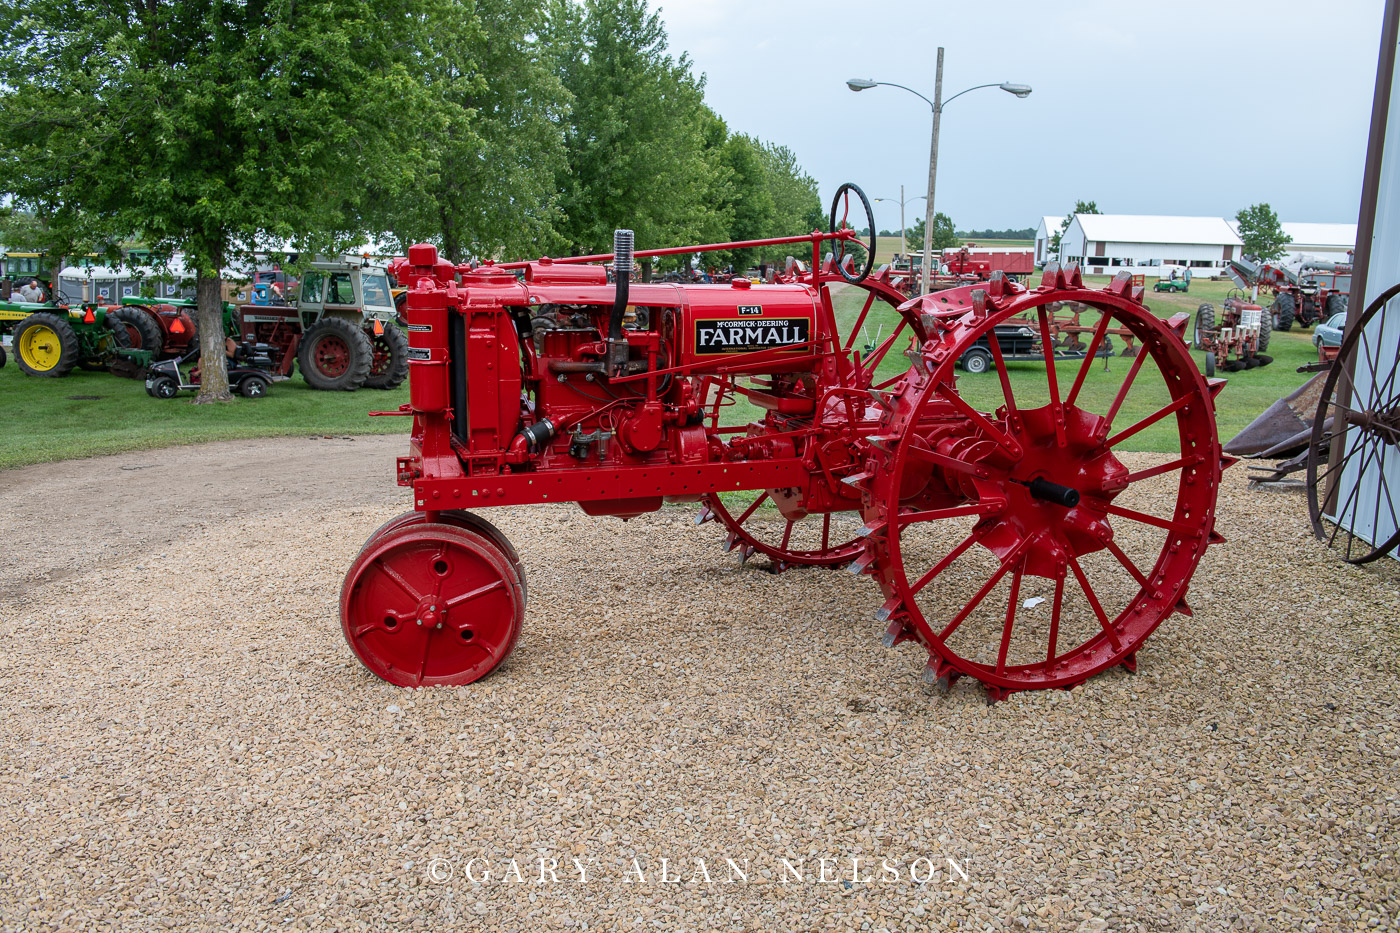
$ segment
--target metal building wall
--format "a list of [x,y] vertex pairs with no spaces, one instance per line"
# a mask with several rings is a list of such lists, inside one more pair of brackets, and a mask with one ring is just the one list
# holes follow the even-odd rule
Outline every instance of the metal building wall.
[[[1400,16],[1400,1],[1388,0],[1385,8],[1376,89],[1358,227],[1357,271],[1349,304],[1349,319],[1354,322],[1377,296],[1400,281],[1400,74],[1395,67]],[[1383,456],[1367,462],[1358,455],[1339,473],[1330,511],[1347,523],[1354,521],[1355,533],[1377,545],[1397,531],[1396,513],[1400,511],[1400,460]],[[1353,398],[1371,408],[1383,408],[1383,402],[1400,403],[1400,388],[1396,376],[1400,354],[1400,295],[1367,325],[1353,375]],[[1356,447],[1357,433],[1351,431],[1346,441],[1348,448]]]

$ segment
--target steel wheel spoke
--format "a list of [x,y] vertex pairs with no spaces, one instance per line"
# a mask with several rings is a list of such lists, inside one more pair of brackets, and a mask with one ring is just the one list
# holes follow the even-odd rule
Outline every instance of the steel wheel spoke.
[[1137,354],[1128,374],[1116,395],[1105,418],[1105,424],[1110,426],[1126,398],[1135,379],[1146,360],[1148,353],[1144,350]]
[[[1357,481],[1353,483],[1353,487],[1343,507],[1336,512],[1336,524],[1328,542],[1329,548],[1333,545],[1337,532],[1341,527],[1341,522],[1355,500],[1361,486],[1360,478],[1367,466],[1373,458],[1376,448],[1370,446],[1357,472]],[[1347,529],[1349,534],[1354,536],[1355,516],[1353,516],[1350,527]]]
[[1019,446],[1009,437],[996,427],[981,413],[975,409],[945,383],[939,383],[934,390],[951,404],[1000,446],[1014,456],[1018,456],[1020,452]]
[[1187,524],[1171,520],[1159,518],[1155,516],[1112,504],[1106,504],[1103,509],[1109,514],[1115,515],[1144,524],[1173,531],[1179,534],[1192,535],[1196,529]]
[[911,442],[908,447],[908,453],[910,457],[943,467],[947,469],[972,475],[977,475],[986,469],[974,462],[952,458],[918,446]]
[[871,290],[863,307],[851,330],[851,331],[842,349],[848,352],[853,345],[865,320],[877,297],[877,293]]
[[829,545],[830,529],[831,513],[827,512],[823,516],[822,545],[823,552],[828,549]]
[[421,685],[425,676],[431,650],[433,629],[425,627],[423,630],[423,651],[422,656],[416,676],[417,685]]
[[998,374],[1007,409],[1008,415],[1015,415],[1018,411],[1010,383],[998,335],[995,326],[988,333],[989,345]]
[[893,344],[907,324],[907,319],[902,319],[900,323],[887,339],[878,346],[861,364],[862,370],[865,375],[865,381],[872,380],[876,371]]
[[944,642],[982,601],[1013,565],[1017,565],[1026,546],[1026,542],[1019,543],[967,604],[955,616],[936,637],[939,642]]
[[1193,466],[1201,462],[1202,458],[1199,454],[1178,459],[1156,467],[1149,468],[1129,474],[1125,481],[1129,484],[1153,477],[1188,466]]
[[496,590],[504,588],[507,583],[502,579],[496,579],[495,581],[462,594],[451,597],[444,601],[444,607],[449,610],[463,604],[471,601]]
[[1191,394],[1184,394],[1153,414],[1105,441],[1104,447],[1112,448],[1122,441],[1134,435],[1188,404],[1192,399]]
[[1047,308],[1042,304],[1038,309],[1043,355],[1045,359],[1051,411],[1057,446],[1065,447],[1066,440],[1063,413],[1059,392],[1053,342],[1052,343]]
[[1076,558],[1070,553],[1068,560],[1079,585],[1095,614],[1103,631],[1108,638],[1115,651],[1121,650],[1121,644],[1109,621],[1103,608],[1093,590]]
[[1013,575],[1005,620],[999,650],[995,673],[1003,674],[1010,643],[1025,562],[1024,557],[1018,564],[1016,570]]
[[915,595],[938,575],[949,566],[969,548],[984,536],[985,530],[974,529],[962,542],[931,568],[909,589],[911,597]]
[[381,572],[401,588],[415,603],[422,599],[422,594],[418,593],[402,576],[398,571],[381,561],[378,565]]
[[1066,568],[1062,563],[1057,569],[1057,574],[1055,580],[1055,590],[1052,607],[1052,616],[1048,640],[1046,663],[1052,663],[1056,655],[1059,625],[1061,615],[1066,572]]
[[1093,362],[1112,316],[1106,311],[1101,310],[1101,319],[1092,337],[1087,354],[1078,371],[1070,392],[1065,401],[1065,407],[1073,406],[1092,366]]
[[974,515],[984,514],[1001,511],[1004,506],[1004,502],[997,501],[973,505],[952,507],[907,513],[900,515],[897,520],[901,528],[917,523]]
[[751,516],[768,496],[768,492],[764,491],[736,520],[736,525],[742,526],[747,519]]
[[1147,579],[1128,556],[1111,537],[1104,541],[1107,548],[1124,568],[1131,574],[1141,587],[1146,588],[1150,585]]

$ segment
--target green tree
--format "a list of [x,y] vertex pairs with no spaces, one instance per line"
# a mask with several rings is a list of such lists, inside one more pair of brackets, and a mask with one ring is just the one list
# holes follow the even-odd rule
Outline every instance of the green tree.
[[[958,246],[962,243],[955,231],[955,226],[949,216],[938,211],[935,215],[931,247],[934,251]],[[909,230],[906,236],[906,248],[912,254],[921,254],[924,246],[925,220],[920,218]]]
[[289,238],[325,250],[363,236],[361,212],[371,189],[391,193],[406,188],[422,159],[422,138],[401,130],[441,118],[418,78],[417,36],[458,27],[465,8],[444,0],[322,0],[310,4],[279,0],[111,4],[94,0],[15,0],[0,11],[0,191],[21,191],[38,179],[68,178],[54,196],[119,237],[136,232],[160,255],[182,250],[196,274],[203,375],[199,401],[228,399],[220,310],[223,269],[248,260],[260,245]]
[[565,135],[568,169],[559,179],[561,219],[558,226],[566,248],[580,254],[608,250],[615,227],[633,228],[638,248],[695,241],[714,229],[715,210],[707,195],[714,195],[719,164],[712,147],[707,156],[704,134],[710,123],[703,101],[703,79],[693,77],[688,57],[673,58],[667,51],[667,38],[658,14],[649,11],[644,0],[589,0],[580,6],[569,0],[553,0],[540,44],[550,50],[559,77],[574,101]]
[[[766,180],[773,207],[768,227],[761,235],[767,237],[793,236],[810,233],[815,229],[825,230],[828,224],[819,195],[817,183],[799,164],[795,155],[788,147],[770,143],[759,144],[759,155],[764,164]],[[789,255],[805,260],[809,258],[799,244],[761,248],[758,252],[759,261],[779,264]]]
[[1076,214],[1100,214],[1095,201],[1081,201],[1077,200],[1073,211],[1066,215],[1059,228],[1051,238],[1049,248],[1051,252],[1058,252],[1063,234],[1065,233]]
[[1243,252],[1265,262],[1277,259],[1284,255],[1286,246],[1293,240],[1283,231],[1278,216],[1266,201],[1246,207],[1237,213],[1238,233],[1244,245]]
[[434,241],[448,260],[459,262],[472,257],[538,255],[555,249],[559,214],[555,181],[565,170],[564,134],[569,98],[536,36],[545,23],[543,10],[531,0],[479,0],[471,6],[474,16],[459,15],[457,29],[430,29],[420,51],[421,80],[439,117],[416,128],[424,156],[409,190],[376,192],[376,215],[403,250],[412,242]]

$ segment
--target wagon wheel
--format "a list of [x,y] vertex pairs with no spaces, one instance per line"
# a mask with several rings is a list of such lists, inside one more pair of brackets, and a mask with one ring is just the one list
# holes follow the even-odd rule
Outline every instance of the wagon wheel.
[[515,647],[523,620],[524,600],[517,575],[501,551],[485,537],[454,525],[417,523],[394,528],[371,541],[351,565],[341,591],[342,631],[355,654],[375,675],[398,686],[460,685],[474,682],[496,668]]
[[[742,563],[759,553],[767,557],[775,571],[793,566],[837,566],[849,563],[861,550],[860,521],[842,513],[812,514],[790,521],[775,510],[776,499],[787,494],[781,490],[751,490],[705,495],[695,523],[719,521],[727,531],[722,547],[729,552],[737,552]],[[845,284],[846,277],[827,269],[801,278],[806,283],[816,282],[824,301],[834,301],[841,350],[857,354],[848,375],[853,392],[884,388],[900,377],[890,371],[897,357],[891,357],[891,350],[912,335],[920,344],[927,337],[923,323],[915,312],[897,310],[907,300],[898,286],[878,277],[868,277],[855,284]],[[735,376],[700,379],[699,397],[705,401],[706,419],[711,430],[739,427],[729,415],[736,402]],[[881,335],[874,348],[864,353],[860,342],[867,335]],[[869,396],[860,395],[859,410],[864,413]],[[885,326],[871,329],[866,324],[882,319]],[[851,499],[852,511],[859,501]],[[831,417],[845,417],[838,411]]]
[[[1397,382],[1396,328],[1386,339],[1389,304],[1400,291],[1400,283],[1384,291],[1365,311],[1359,321],[1349,322],[1337,357],[1329,369],[1314,419],[1307,468],[1307,481],[1310,517],[1315,535],[1353,564],[1366,564],[1393,551],[1400,542],[1400,521],[1387,474],[1400,460],[1400,387]],[[1364,501],[1374,495],[1374,504]]]
[[[889,624],[886,645],[915,639],[929,652],[925,678],[946,687],[965,674],[982,681],[993,701],[1017,690],[1073,686],[1113,665],[1136,667],[1136,652],[1157,625],[1173,612],[1188,612],[1184,592],[1207,546],[1219,540],[1213,529],[1222,458],[1214,423],[1212,396],[1224,383],[1208,383],[1197,370],[1180,336],[1145,308],[1126,275],[1102,291],[1080,288],[1076,269],[1067,275],[1051,268],[1046,275],[1050,288],[1012,293],[957,321],[925,356],[928,378],[911,379],[895,393],[900,400],[882,420],[879,447],[866,467],[865,513],[869,550],[858,560],[876,576],[886,600],[876,618]],[[1014,392],[1003,371],[995,413],[982,412],[958,394],[952,365],[964,348],[1009,318],[1030,312],[1047,333],[1047,303],[1073,297],[1101,313],[1087,356],[1062,373],[1047,359],[1044,385],[1021,382]],[[1142,348],[1125,374],[1093,370],[1098,346],[1110,326],[1127,328]],[[1146,463],[1120,459],[1143,431],[1155,428],[1156,441],[1173,443],[1175,454]],[[1176,509],[1164,517],[1154,503],[1174,485]],[[953,417],[964,418],[962,428],[949,429]]]

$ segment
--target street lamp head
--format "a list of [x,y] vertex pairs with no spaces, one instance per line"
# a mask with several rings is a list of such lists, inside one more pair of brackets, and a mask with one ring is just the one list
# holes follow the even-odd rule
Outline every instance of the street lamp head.
[[998,86],[1002,90],[1012,94],[1019,98],[1024,99],[1032,93],[1032,88],[1027,85],[1005,82]]
[[854,92],[857,92],[875,87],[877,83],[870,79],[852,78],[846,82],[849,89]]

